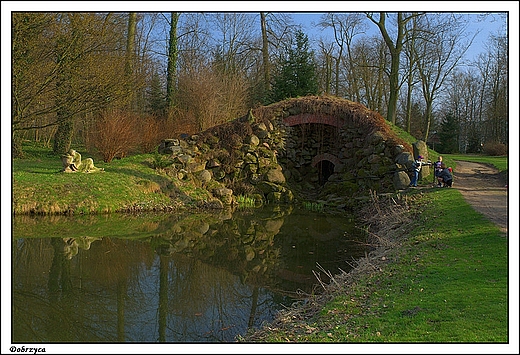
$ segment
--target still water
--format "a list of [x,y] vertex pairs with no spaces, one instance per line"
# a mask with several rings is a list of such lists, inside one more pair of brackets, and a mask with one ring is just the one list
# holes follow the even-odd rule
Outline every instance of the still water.
[[319,280],[328,281],[325,271],[350,270],[349,262],[364,255],[366,249],[363,236],[349,216],[324,214],[285,206],[214,213],[166,214],[116,214],[97,216],[14,216],[13,221],[12,268],[12,342],[72,343],[125,342],[234,342],[237,336],[272,320],[277,312],[307,294],[320,292]]

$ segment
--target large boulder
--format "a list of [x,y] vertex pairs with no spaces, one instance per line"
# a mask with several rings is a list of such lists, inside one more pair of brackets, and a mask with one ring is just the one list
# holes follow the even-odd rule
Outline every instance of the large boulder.
[[421,156],[424,158],[424,162],[428,160],[428,148],[426,142],[422,141],[423,140],[419,140],[412,144],[414,156],[414,158],[418,158],[416,157]]
[[269,182],[277,184],[282,184],[286,182],[286,180],[281,168],[279,165],[274,169],[269,170],[266,174],[266,180]]
[[400,172],[396,172],[393,176],[393,184],[396,190],[403,190],[405,189],[409,186],[410,182],[410,178],[408,174],[404,171],[398,171]]

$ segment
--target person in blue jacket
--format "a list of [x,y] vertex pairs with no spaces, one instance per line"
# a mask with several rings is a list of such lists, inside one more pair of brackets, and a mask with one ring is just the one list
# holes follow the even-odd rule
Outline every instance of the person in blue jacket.
[[452,170],[451,172],[449,167],[448,167],[443,163],[441,164],[442,170],[442,171],[438,174],[437,179],[438,177],[439,187],[442,183],[442,187],[452,187],[453,179]]

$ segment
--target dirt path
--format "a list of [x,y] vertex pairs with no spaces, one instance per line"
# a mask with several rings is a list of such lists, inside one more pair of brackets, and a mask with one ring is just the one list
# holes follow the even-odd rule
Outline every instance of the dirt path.
[[457,161],[457,166],[454,172],[454,180],[453,187],[458,189],[469,204],[477,211],[484,215],[500,227],[501,231],[508,234],[508,192],[506,184],[501,178],[496,169],[487,165],[479,163],[461,161]]

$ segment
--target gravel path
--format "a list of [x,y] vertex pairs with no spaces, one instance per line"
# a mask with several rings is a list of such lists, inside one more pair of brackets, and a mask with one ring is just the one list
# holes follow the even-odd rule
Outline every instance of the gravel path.
[[457,161],[457,166],[454,172],[454,179],[453,188],[458,189],[466,200],[476,211],[480,212],[500,227],[501,231],[508,234],[508,191],[506,183],[501,177],[496,169],[485,164],[462,161]]

